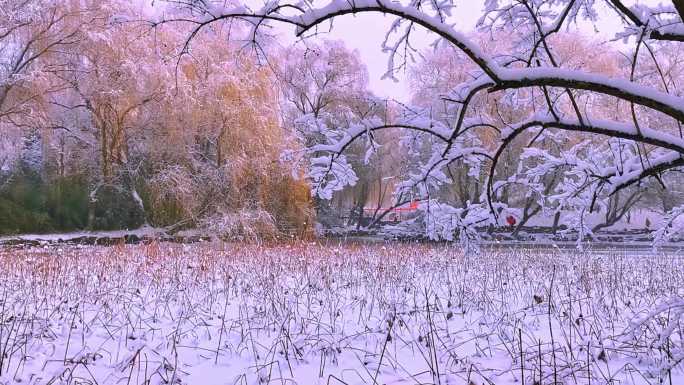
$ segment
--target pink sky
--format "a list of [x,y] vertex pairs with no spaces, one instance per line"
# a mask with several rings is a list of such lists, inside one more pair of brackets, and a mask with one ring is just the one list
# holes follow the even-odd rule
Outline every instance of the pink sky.
[[[362,59],[368,67],[370,87],[378,96],[393,98],[407,102],[409,92],[405,77],[401,72],[396,74],[399,82],[389,79],[381,79],[387,68],[387,55],[381,52],[381,46],[387,31],[394,17],[385,17],[374,14],[362,14],[345,16],[338,19],[335,24],[333,30],[329,35],[330,38],[343,40],[349,48],[358,50]],[[481,14],[483,0],[462,1],[453,13],[456,28],[462,32],[473,31],[476,23]],[[430,34],[421,29],[417,29],[416,33],[412,35],[412,42],[418,48],[429,49],[430,44],[435,40],[435,35]]]

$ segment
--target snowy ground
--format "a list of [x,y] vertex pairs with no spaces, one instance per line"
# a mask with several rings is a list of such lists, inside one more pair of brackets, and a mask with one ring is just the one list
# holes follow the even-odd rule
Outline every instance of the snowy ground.
[[464,255],[453,248],[432,245],[380,244],[325,246],[304,243],[270,247],[203,243],[190,245],[156,244],[107,247],[48,246],[28,249],[0,248],[0,384],[301,384],[522,384],[576,384],[684,384],[684,317],[684,256],[570,252],[559,250],[511,250]]
[[148,238],[148,239],[160,237],[164,235],[163,229],[144,226],[138,229],[130,230],[98,231],[77,231],[65,233],[29,234],[12,235],[0,236],[0,245],[13,243],[20,244],[23,242],[30,243],[54,243],[71,242],[78,243],[79,240],[88,238],[93,239],[99,239],[118,240],[127,237]]

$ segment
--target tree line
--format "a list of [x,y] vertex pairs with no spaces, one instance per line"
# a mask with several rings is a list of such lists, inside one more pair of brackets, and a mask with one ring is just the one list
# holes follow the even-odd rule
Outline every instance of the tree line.
[[[284,13],[287,4],[274,3],[259,11],[222,2],[192,1],[159,3],[152,7],[114,0],[94,1],[7,0],[0,32],[0,133],[0,229],[2,233],[134,228],[145,224],[173,231],[195,227],[228,237],[251,238],[307,234],[315,227],[376,227],[385,223],[392,208],[420,201],[420,213],[404,224],[405,231],[426,232],[433,238],[471,239],[483,228],[507,225],[502,218],[515,216],[512,232],[517,235],[534,217],[552,218],[552,230],[569,229],[588,236],[629,217],[636,207],[661,212],[663,236],[675,235],[682,205],[682,99],[679,88],[683,68],[677,32],[667,28],[682,21],[676,8],[632,8],[607,0],[611,16],[620,18],[625,28],[617,36],[635,44],[631,46],[596,40],[569,30],[579,20],[598,24],[597,5],[576,1],[487,2],[475,34],[456,33],[446,21],[452,4],[331,3],[325,8],[291,6],[297,16]],[[401,67],[408,70],[412,97],[409,104],[379,98],[368,89],[368,72],[356,53],[338,41],[308,38],[288,46],[267,31],[268,23],[294,24],[297,35],[316,34],[318,25],[345,13],[378,12],[397,16],[383,46],[388,55],[388,77]],[[418,50],[411,43],[411,32],[420,25],[440,38],[431,50]]]

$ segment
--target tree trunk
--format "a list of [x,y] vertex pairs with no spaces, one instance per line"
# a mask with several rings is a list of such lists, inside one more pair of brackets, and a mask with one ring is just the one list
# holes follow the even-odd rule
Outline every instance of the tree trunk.
[[556,234],[557,230],[558,230],[561,213],[560,211],[557,211],[554,216],[554,222],[553,220],[552,230],[553,234]]

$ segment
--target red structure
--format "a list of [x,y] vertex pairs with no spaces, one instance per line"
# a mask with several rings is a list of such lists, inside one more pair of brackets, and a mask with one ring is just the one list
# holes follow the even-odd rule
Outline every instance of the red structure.
[[376,212],[380,214],[389,211],[385,218],[389,221],[399,221],[403,220],[406,215],[417,211],[419,204],[419,200],[414,200],[407,205],[391,208],[364,208],[364,215],[371,216]]
[[516,218],[512,215],[510,215],[506,217],[506,221],[508,225],[512,227],[513,226],[517,223]]

